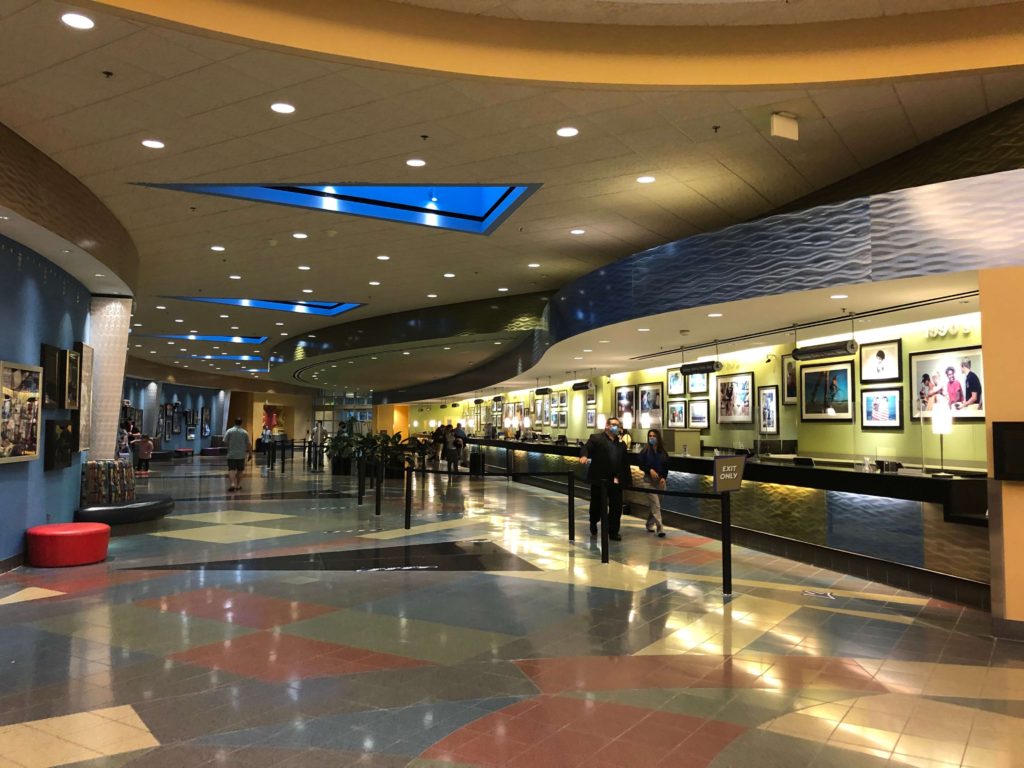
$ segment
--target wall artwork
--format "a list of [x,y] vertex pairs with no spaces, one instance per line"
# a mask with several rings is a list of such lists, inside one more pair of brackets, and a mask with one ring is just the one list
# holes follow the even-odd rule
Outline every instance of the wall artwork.
[[196,426],[188,426],[186,430],[186,435],[185,439],[188,441],[193,441],[196,437]]
[[867,384],[902,381],[902,343],[900,339],[888,341],[862,344],[859,349],[860,369],[860,383]]
[[66,419],[55,420],[47,419],[46,424],[44,447],[44,471],[69,468],[72,463],[73,454],[78,451],[78,441],[75,431],[75,421]]
[[687,419],[688,427],[692,429],[708,429],[710,426],[710,399],[703,399],[690,400],[687,404],[688,408],[688,415]]
[[212,428],[211,425],[211,411],[209,407],[205,407],[202,409],[201,422],[201,432],[200,430],[201,437],[210,437]]
[[686,379],[682,373],[677,369],[669,369],[667,376],[667,393],[669,397],[686,395]]
[[567,406],[568,398],[567,390],[563,390],[558,393],[559,403],[559,407],[563,408]]
[[941,400],[949,407],[955,420],[983,419],[985,415],[985,405],[983,388],[984,370],[981,346],[976,346],[924,353],[913,353],[909,357],[911,391],[914,395],[911,413],[912,419],[930,418],[930,413]]
[[801,420],[806,421],[854,421],[854,402],[853,365],[850,361],[823,365],[805,365],[800,368],[801,386]]
[[709,374],[703,373],[691,374],[688,377],[688,390],[690,395],[701,394],[709,394]]
[[40,363],[42,370],[43,396],[42,407],[49,409],[55,409],[60,407],[63,400],[61,392],[61,383],[63,379],[62,365],[63,361],[63,351],[56,347],[45,344],[41,345]]
[[633,385],[615,387],[614,391],[615,395],[615,416],[621,420],[628,414],[631,422],[635,420],[636,390]]
[[596,404],[596,389],[593,383],[590,382],[586,391],[586,405],[592,405]]
[[94,351],[92,347],[77,341],[74,347],[80,356],[81,366],[79,401],[79,408],[77,415],[78,447],[80,451],[90,450],[91,444],[93,361]]
[[559,412],[558,417],[558,428],[567,428],[567,412],[563,410]]
[[172,434],[174,407],[172,403],[165,403],[163,406],[163,439],[169,441]]
[[[639,425],[646,429],[660,429],[663,425],[663,406],[664,402],[663,387],[661,382],[639,385],[639,392],[640,416]],[[651,420],[648,426],[644,426],[647,417]]]
[[685,401],[670,401],[668,404],[668,428],[686,428],[687,424],[686,419],[687,405]]
[[781,355],[781,378],[782,384],[781,403],[784,405],[794,405],[798,404],[799,382],[797,364],[792,355]]
[[758,429],[760,435],[779,435],[779,387],[775,385],[758,387],[757,391],[758,397],[758,410],[759,414]]
[[30,461],[38,458],[41,426],[40,415],[42,403],[43,367],[5,362],[0,362],[0,438],[0,463]]
[[182,417],[183,413],[180,401],[172,404],[172,433],[176,435],[182,433]]
[[903,426],[902,388],[897,389],[874,389],[861,391],[861,424],[863,429],[886,429],[901,430]]
[[80,385],[81,357],[79,351],[69,350],[63,351],[64,361],[63,369],[64,375],[62,387],[62,407],[68,410],[78,410],[80,403]]
[[716,376],[717,412],[717,423],[722,424],[753,424],[754,373],[747,373]]
[[596,428],[596,409],[586,409],[586,428]]

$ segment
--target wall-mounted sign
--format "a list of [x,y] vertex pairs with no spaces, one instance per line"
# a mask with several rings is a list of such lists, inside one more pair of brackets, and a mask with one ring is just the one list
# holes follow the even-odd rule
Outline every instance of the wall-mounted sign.
[[933,338],[965,337],[971,335],[973,329],[968,323],[951,323],[947,324],[943,323],[938,325],[928,327],[927,332],[928,338]]
[[714,458],[714,493],[720,493],[736,491],[740,490],[746,459],[746,455],[735,455],[733,456],[718,456]]

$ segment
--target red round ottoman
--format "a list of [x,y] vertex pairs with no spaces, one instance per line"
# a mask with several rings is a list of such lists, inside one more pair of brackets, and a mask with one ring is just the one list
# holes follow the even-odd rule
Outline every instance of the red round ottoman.
[[29,565],[37,567],[58,567],[82,565],[100,562],[106,559],[111,529],[109,525],[102,523],[64,523],[35,526],[27,530],[27,558]]

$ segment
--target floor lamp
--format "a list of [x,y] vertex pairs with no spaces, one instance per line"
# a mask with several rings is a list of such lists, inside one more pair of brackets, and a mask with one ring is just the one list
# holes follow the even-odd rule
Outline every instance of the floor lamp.
[[952,478],[952,474],[945,471],[944,466],[944,436],[952,434],[953,424],[952,412],[943,398],[935,403],[931,415],[931,425],[932,433],[939,436],[940,446],[940,469],[939,473],[933,473],[932,477],[939,478]]

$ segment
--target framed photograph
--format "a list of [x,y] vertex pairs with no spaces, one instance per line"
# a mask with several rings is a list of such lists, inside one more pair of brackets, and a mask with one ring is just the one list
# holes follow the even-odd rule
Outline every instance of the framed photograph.
[[550,395],[543,395],[542,410],[539,423],[542,425],[549,425],[550,423],[551,406],[550,399]]
[[193,426],[188,426],[186,430],[186,435],[185,440],[191,441],[195,440],[196,436],[196,428]]
[[534,398],[533,405],[533,415],[535,422],[539,422],[541,418],[542,414],[543,401],[541,397],[538,396]]
[[861,423],[862,429],[882,429],[903,430],[903,421],[902,388],[895,389],[861,389]]
[[643,384],[639,386],[640,417],[642,422],[646,414],[650,419],[650,426],[645,428],[652,428],[659,429],[663,427],[663,407],[664,403],[663,386],[661,382],[647,384]]
[[717,415],[717,423],[722,424],[753,424],[753,418],[754,375],[750,372],[736,374],[724,375],[716,375]]
[[80,356],[81,364],[79,399],[79,407],[77,415],[78,450],[83,451],[89,450],[91,446],[92,389],[93,377],[93,363],[94,351],[92,347],[80,342],[76,342],[75,349]]
[[592,405],[596,404],[596,389],[593,383],[591,381],[586,392],[586,405]]
[[558,428],[567,428],[567,412],[563,410],[558,413]]
[[635,424],[636,416],[635,410],[636,400],[636,388],[632,385],[615,387],[615,416],[622,420],[628,413]]
[[975,346],[924,353],[912,353],[909,357],[910,379],[912,399],[911,415],[913,419],[930,418],[930,413],[939,400],[946,400],[955,420],[983,419],[985,415],[985,404],[983,391],[984,373],[982,347]]
[[799,394],[799,381],[797,364],[792,355],[781,355],[781,379],[782,384],[781,403],[784,405],[794,405],[798,404]]
[[559,407],[565,408],[567,405],[568,398],[567,391],[563,390],[558,393],[559,403]]
[[854,421],[854,397],[853,366],[852,361],[820,365],[805,365],[800,368],[801,390],[801,419],[805,421]]
[[176,435],[182,433],[182,422],[183,410],[180,402],[174,402],[172,405],[172,433]]
[[66,419],[54,420],[47,419],[46,424],[44,446],[44,471],[69,468],[72,463],[73,454],[78,451],[78,442],[75,432],[75,421]]
[[700,374],[689,374],[687,387],[690,395],[701,394],[709,394],[709,374],[704,373]]
[[170,440],[172,432],[173,415],[174,411],[173,404],[169,403],[165,403],[163,406],[163,430],[162,432],[164,440]]
[[596,428],[596,409],[586,409],[586,428]]
[[757,391],[758,397],[758,411],[759,415],[758,430],[760,435],[779,435],[779,387],[775,385],[758,387]]
[[81,358],[79,352],[72,350],[64,350],[63,354],[64,360],[64,378],[62,388],[62,407],[68,410],[78,410],[80,400],[80,384]]
[[902,381],[902,343],[900,339],[864,344],[859,347],[860,369],[860,383],[867,384]]
[[681,372],[677,369],[669,369],[667,376],[667,393],[669,397],[686,395],[686,383],[685,378]]
[[44,381],[43,367],[0,361],[0,440],[0,463],[31,461],[39,457],[39,447],[41,427],[40,417],[43,399],[42,389]]
[[41,344],[40,363],[42,370],[43,397],[42,408],[53,409],[60,408],[63,401],[61,389],[64,378],[63,364],[64,360],[63,350],[47,344]]
[[[204,407],[202,410],[200,431],[201,437],[209,437],[211,434],[211,412],[209,407]],[[482,408],[479,415],[482,424]]]
[[687,424],[686,418],[687,406],[685,401],[668,402],[668,428],[686,428]]
[[694,429],[708,429],[710,426],[710,400],[706,398],[702,399],[691,400],[687,403],[688,409],[687,423],[689,428]]

